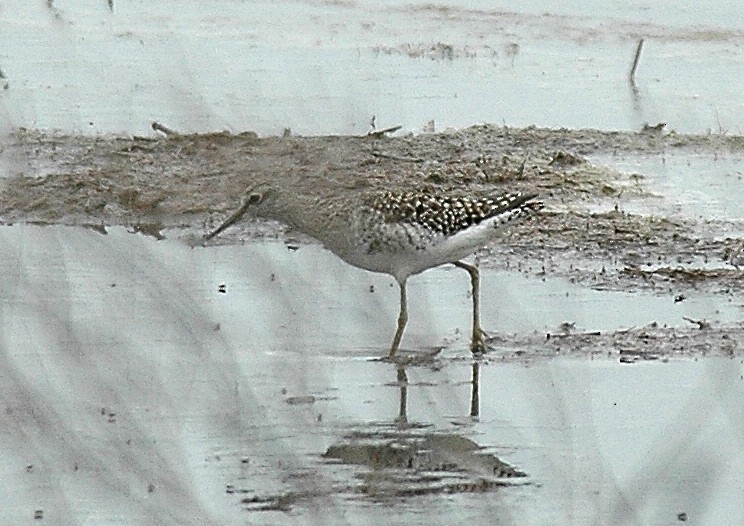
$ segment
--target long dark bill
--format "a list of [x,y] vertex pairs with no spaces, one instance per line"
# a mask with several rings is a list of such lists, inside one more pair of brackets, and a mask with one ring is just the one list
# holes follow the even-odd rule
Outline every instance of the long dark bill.
[[227,228],[242,218],[242,217],[250,206],[254,204],[254,202],[251,198],[251,196],[247,196],[243,201],[238,209],[232,214],[219,226],[212,232],[204,236],[204,240],[210,240],[219,234]]

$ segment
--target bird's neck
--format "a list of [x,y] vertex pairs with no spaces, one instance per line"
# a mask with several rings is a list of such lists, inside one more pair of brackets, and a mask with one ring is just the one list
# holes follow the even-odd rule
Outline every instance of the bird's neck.
[[274,203],[260,214],[261,217],[278,221],[285,224],[291,228],[316,239],[333,251],[347,246],[350,233],[350,223],[352,219],[352,205],[345,201],[332,197],[319,197],[304,195],[292,195],[288,194]]

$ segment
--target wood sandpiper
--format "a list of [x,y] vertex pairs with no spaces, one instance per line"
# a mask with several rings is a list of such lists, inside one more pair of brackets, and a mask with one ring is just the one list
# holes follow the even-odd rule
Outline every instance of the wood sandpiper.
[[[400,290],[400,307],[396,331],[389,352],[389,358],[395,358],[408,320],[406,283],[409,277],[440,265],[451,264],[468,272],[471,278],[473,308],[471,349],[473,353],[486,352],[486,336],[480,325],[480,280],[478,268],[461,261],[495,238],[510,224],[533,215],[543,207],[536,194],[504,193],[483,197],[468,195],[462,196],[422,191],[400,192],[386,191],[364,192],[352,197],[314,197],[302,196],[261,184],[249,188],[240,207],[204,239],[211,239],[237,221],[247,212],[258,218],[277,220],[318,240],[347,263],[369,271],[390,274],[397,280]],[[289,195],[282,199],[282,193]]]

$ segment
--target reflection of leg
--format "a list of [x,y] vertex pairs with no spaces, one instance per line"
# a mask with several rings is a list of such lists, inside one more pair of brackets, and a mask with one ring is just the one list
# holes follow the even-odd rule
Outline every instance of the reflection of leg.
[[404,366],[402,365],[398,365],[397,370],[397,382],[399,386],[407,386],[408,382],[407,374]]
[[408,320],[406,285],[406,280],[399,282],[400,290],[400,309],[397,328],[391,347],[389,354],[389,358],[394,358],[400,344],[404,330]]
[[471,405],[470,416],[475,418],[479,416],[479,363],[475,361],[472,365],[472,382],[471,401]]
[[399,414],[396,419],[396,423],[399,428],[406,428],[408,423],[407,420],[407,387],[408,381],[405,368],[401,366],[398,366],[397,371],[397,382],[400,388],[400,395]]
[[473,306],[473,324],[471,349],[473,353],[484,353],[487,349],[485,339],[485,335],[480,326],[480,316],[479,312],[480,296],[480,283],[478,268],[460,261],[452,262],[456,267],[461,268],[467,271],[471,277]]

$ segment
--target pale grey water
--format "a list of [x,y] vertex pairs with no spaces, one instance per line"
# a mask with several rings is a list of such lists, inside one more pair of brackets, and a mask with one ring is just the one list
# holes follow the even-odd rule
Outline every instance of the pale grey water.
[[[391,279],[348,267],[321,247],[307,246],[291,252],[281,242],[254,242],[242,246],[190,248],[175,240],[158,241],[115,228],[107,236],[79,228],[17,226],[0,228],[0,278],[2,401],[0,484],[4,491],[3,524],[26,524],[37,508],[53,524],[161,523],[166,524],[318,524],[448,524],[465,520],[506,524],[670,524],[684,511],[697,524],[736,524],[744,518],[741,500],[744,431],[742,363],[741,359],[686,359],[628,365],[607,358],[543,360],[529,364],[492,362],[481,364],[479,418],[470,419],[471,367],[466,342],[455,336],[469,327],[468,282],[463,272],[437,268],[411,280],[411,325],[403,344],[407,349],[445,344],[442,368],[408,367],[408,421],[437,432],[463,435],[529,475],[528,484],[481,493],[413,497],[384,504],[338,489],[355,483],[354,470],[329,464],[321,455],[351,432],[393,427],[401,397],[393,365],[368,360],[385,353],[394,326],[397,292],[389,287]],[[720,320],[735,316],[736,307],[722,310],[713,300],[672,304],[671,300],[640,294],[588,291],[560,279],[528,280],[519,274],[483,271],[484,328],[525,334],[543,332],[568,319],[601,331],[649,322],[651,318],[674,325],[686,324],[681,315]],[[307,490],[331,492],[295,503],[289,513],[248,511],[229,487],[256,495]],[[314,403],[288,404],[288,398],[310,396]]]
[[744,159],[739,154],[722,151],[717,153],[695,154],[688,152],[665,152],[657,155],[611,156],[591,156],[593,162],[612,167],[624,172],[642,174],[647,189],[663,199],[652,199],[650,208],[648,199],[639,199],[637,204],[623,202],[623,208],[630,212],[643,213],[662,212],[667,216],[699,220],[713,220],[740,223],[744,215],[744,202],[740,197],[744,192]]
[[[482,122],[576,128],[637,129],[645,122],[668,122],[668,128],[686,132],[728,131],[740,133],[744,107],[736,87],[742,83],[744,34],[734,25],[742,9],[727,2],[706,3],[706,8],[670,2],[643,2],[601,9],[591,1],[559,6],[549,2],[495,8],[488,3],[446,3],[443,7],[423,2],[352,3],[296,2],[283,3],[223,1],[208,4],[191,0],[179,2],[116,1],[113,14],[104,2],[82,4],[57,0],[51,10],[42,2],[8,2],[0,10],[0,64],[10,88],[0,92],[0,114],[4,127],[54,128],[85,133],[110,132],[148,134],[151,120],[159,120],[185,132],[225,129],[278,135],[286,126],[301,134],[366,133],[373,113],[379,126],[402,124],[405,130],[419,131],[432,119],[439,129]],[[426,50],[439,42],[453,46],[457,58],[414,58],[396,51],[407,45]],[[638,96],[634,96],[626,79],[638,36],[648,37],[637,77]]]

